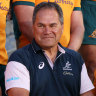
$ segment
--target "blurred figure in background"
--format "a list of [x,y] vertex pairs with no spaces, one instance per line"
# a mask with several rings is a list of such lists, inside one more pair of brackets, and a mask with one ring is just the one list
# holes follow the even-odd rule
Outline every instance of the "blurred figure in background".
[[34,5],[34,0],[12,0],[12,5],[11,3],[12,7],[12,12],[13,26],[15,37],[16,41],[17,49],[22,47],[30,43],[31,40],[32,42],[32,37],[33,35],[32,30],[31,26],[32,28],[32,19],[33,11],[35,4]]
[[[82,16],[81,7],[80,2],[81,4],[81,0],[73,0],[67,1],[69,0],[64,0],[64,2],[61,0],[62,1],[54,0],[13,0],[13,4],[15,15],[16,17],[13,16],[14,29],[17,42],[20,42],[16,45],[18,45],[18,48],[20,48],[24,46],[30,42],[32,41],[33,35],[31,27],[32,27],[32,16],[34,8],[34,6],[40,3],[41,2],[46,1],[55,2],[60,5],[63,11],[64,17],[64,30],[60,40],[60,43],[65,47],[67,47],[76,51],[80,48],[82,42],[84,31],[83,21]],[[16,23],[16,18],[17,20],[18,23]],[[20,26],[19,27],[19,28],[16,27]]]
[[5,83],[4,78],[4,73],[8,58],[7,52],[5,48],[6,38],[5,28],[6,26],[6,16],[8,12],[10,3],[10,0],[0,0],[0,96],[6,96],[5,91],[5,85],[4,81]]
[[[96,71],[95,73],[96,67],[96,0],[82,0],[81,6],[84,19],[85,32],[83,41],[82,45],[80,49],[80,52],[83,57],[85,61],[85,63],[87,67],[88,73],[90,78],[95,85],[96,87],[96,79],[95,81],[96,77]],[[96,91],[95,89],[95,93],[96,95]]]

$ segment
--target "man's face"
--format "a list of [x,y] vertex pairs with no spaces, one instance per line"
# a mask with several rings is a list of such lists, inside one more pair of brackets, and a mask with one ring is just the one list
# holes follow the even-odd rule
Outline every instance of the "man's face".
[[41,9],[41,10],[37,12],[35,23],[33,25],[33,31],[35,40],[39,46],[43,47],[41,48],[45,48],[54,47],[56,44],[57,46],[57,44],[60,39],[63,29],[63,24],[62,26],[59,20],[59,16],[56,10],[52,9]]

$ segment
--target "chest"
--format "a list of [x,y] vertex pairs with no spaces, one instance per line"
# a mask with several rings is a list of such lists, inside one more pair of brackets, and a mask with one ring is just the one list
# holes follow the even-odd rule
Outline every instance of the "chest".
[[60,7],[64,10],[70,9],[70,10],[74,8],[74,4],[75,4],[74,0],[35,0],[35,3],[36,5],[40,3],[41,2],[45,2],[43,1],[48,2],[48,1],[51,2],[55,2],[60,5]]
[[[40,89],[41,90],[46,91],[47,88],[49,90],[47,90],[50,94],[52,89],[54,91],[56,91],[58,89],[63,91],[61,93],[65,91],[66,88],[67,92],[70,88],[70,90],[72,89],[74,93],[79,87],[80,81],[80,73],[81,69],[80,71],[79,67],[75,66],[77,62],[77,61],[72,60],[72,58],[70,58],[64,59],[62,56],[58,58],[54,64],[53,70],[50,66],[46,58],[44,57],[42,57],[38,55],[39,56],[35,56],[40,59],[35,59],[37,60],[33,63],[35,64],[31,64],[35,67],[33,68],[34,72],[32,73],[34,73],[31,77],[31,81],[32,81],[30,85],[31,85],[30,87],[35,91],[33,92],[37,91],[36,92]],[[70,81],[71,79],[71,83]],[[33,77],[35,78],[32,78]]]

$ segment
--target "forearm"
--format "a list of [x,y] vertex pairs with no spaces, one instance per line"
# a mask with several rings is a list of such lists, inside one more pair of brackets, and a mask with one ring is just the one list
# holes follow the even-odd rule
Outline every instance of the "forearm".
[[26,36],[29,41],[32,41],[33,37],[32,28],[32,19],[34,7],[32,6],[20,5],[18,5],[14,7],[15,14],[18,22],[19,28],[21,32],[22,33]]
[[80,47],[83,39],[84,33],[84,28],[83,21],[82,12],[80,11],[75,11],[72,13],[71,20],[71,28],[70,37],[70,41],[68,47],[68,48],[72,49],[76,51],[78,51],[78,50]]
[[82,43],[83,38],[84,34],[84,27],[83,26],[81,27],[77,27],[73,30],[71,31],[74,31],[70,33],[70,41],[68,45],[69,50],[70,49],[74,49],[72,50],[78,51]]
[[32,22],[19,22],[19,28],[22,34],[31,42],[33,38],[32,26]]

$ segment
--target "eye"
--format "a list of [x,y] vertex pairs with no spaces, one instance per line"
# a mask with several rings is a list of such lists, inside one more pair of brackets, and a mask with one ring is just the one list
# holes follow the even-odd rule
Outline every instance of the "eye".
[[41,24],[36,25],[40,28],[44,28],[44,26],[45,25]]
[[53,23],[55,24],[51,24],[50,27],[55,28],[53,27],[57,27],[57,24]]

